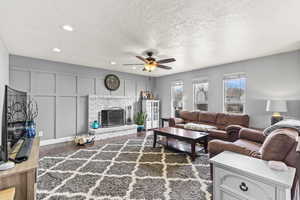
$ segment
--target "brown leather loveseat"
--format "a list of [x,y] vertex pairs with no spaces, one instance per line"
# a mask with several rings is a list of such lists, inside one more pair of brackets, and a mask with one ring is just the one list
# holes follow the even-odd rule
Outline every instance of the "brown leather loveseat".
[[209,125],[216,127],[217,128],[209,131],[209,139],[219,139],[227,141],[234,141],[238,139],[238,134],[240,129],[245,127],[249,127],[249,115],[231,114],[220,113],[206,112],[198,111],[194,112],[186,111],[180,111],[180,118],[171,118],[169,121],[169,126],[180,128],[184,128],[185,123],[193,123]]
[[294,182],[293,192],[295,188],[296,182],[300,177],[300,151],[299,134],[296,130],[289,128],[284,128],[275,130],[267,136],[264,135],[262,131],[246,128],[242,128],[239,133],[239,139],[234,142],[230,142],[219,140],[214,140],[210,141],[208,145],[208,149],[210,157],[212,157],[224,151],[230,151],[257,158],[269,161],[269,160],[282,161],[287,165],[296,168],[297,175]]

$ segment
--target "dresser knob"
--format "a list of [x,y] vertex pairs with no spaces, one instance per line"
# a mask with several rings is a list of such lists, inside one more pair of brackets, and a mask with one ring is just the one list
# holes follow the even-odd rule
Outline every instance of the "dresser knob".
[[243,181],[240,186],[239,186],[241,190],[245,192],[248,191],[248,187],[247,186]]

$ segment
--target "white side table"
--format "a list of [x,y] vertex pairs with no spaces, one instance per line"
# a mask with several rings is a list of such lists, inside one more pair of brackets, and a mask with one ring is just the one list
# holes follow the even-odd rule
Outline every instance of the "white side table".
[[213,194],[214,200],[291,200],[291,190],[296,170],[295,168],[288,167],[288,171],[277,171],[269,168],[267,163],[267,161],[262,160],[231,152],[226,151],[216,156],[209,160],[213,165]]

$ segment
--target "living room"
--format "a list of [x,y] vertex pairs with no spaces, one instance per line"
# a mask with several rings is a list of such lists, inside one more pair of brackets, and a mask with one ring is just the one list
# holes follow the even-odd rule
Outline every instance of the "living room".
[[300,167],[300,148],[298,136],[300,131],[300,50],[299,41],[300,29],[298,23],[300,2],[292,0],[282,2],[266,1],[163,1],[159,3],[152,1],[80,1],[72,2],[68,0],[39,2],[31,0],[24,2],[9,0],[0,5],[0,100],[2,119],[0,124],[2,128],[0,144],[0,199],[24,199],[58,200],[71,199],[89,200],[104,199],[252,199],[300,199],[299,185]]

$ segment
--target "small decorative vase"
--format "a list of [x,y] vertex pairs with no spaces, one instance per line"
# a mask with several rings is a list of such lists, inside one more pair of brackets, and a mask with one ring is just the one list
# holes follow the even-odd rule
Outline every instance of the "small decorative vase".
[[27,121],[26,124],[26,137],[30,138],[34,138],[36,135],[36,125],[34,121]]
[[92,124],[92,128],[95,129],[101,128],[100,127],[100,123],[99,122],[95,120]]
[[137,131],[140,132],[144,130],[145,126],[143,125],[137,125]]

